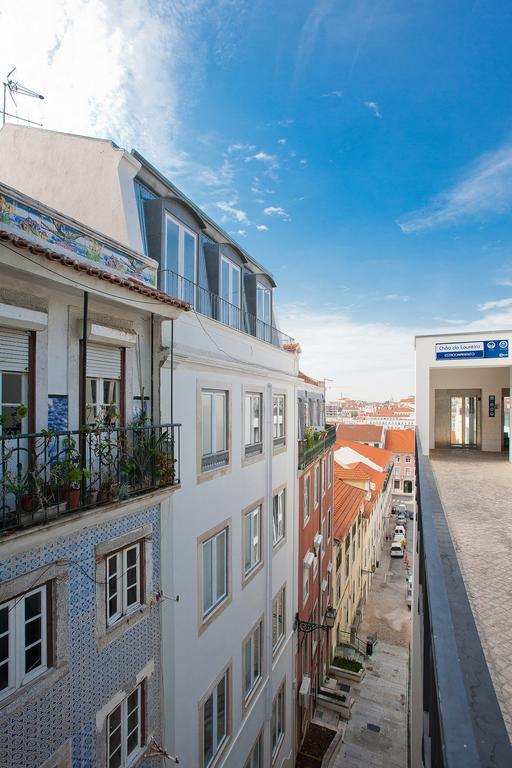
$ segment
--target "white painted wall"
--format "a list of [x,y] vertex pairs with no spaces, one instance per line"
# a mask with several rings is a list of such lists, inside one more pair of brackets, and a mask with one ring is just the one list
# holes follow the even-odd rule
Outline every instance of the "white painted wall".
[[133,188],[133,180],[141,165],[129,153],[116,147],[111,141],[78,136],[8,123],[0,129],[0,177],[4,183],[141,253],[143,248]]
[[[482,389],[481,414],[481,446],[483,451],[501,451],[501,400],[502,388],[510,387],[511,373],[510,359],[489,358],[470,360],[435,360],[435,345],[442,342],[475,341],[494,339],[508,339],[510,351],[512,339],[512,330],[464,334],[451,334],[447,336],[426,336],[416,337],[416,401],[417,413],[416,420],[423,453],[427,454],[435,445],[435,389]],[[495,395],[497,407],[496,416],[492,419],[488,414],[488,395]]]
[[[182,423],[181,464],[182,488],[173,496],[172,520],[162,520],[163,588],[165,594],[180,594],[180,603],[167,602],[163,611],[164,687],[164,733],[166,749],[178,755],[182,764],[199,767],[199,702],[217,676],[231,659],[232,666],[232,738],[220,765],[240,768],[247,758],[260,730],[264,732],[264,766],[270,765],[270,721],[272,700],[282,681],[286,678],[286,737],[276,762],[277,766],[292,764],[295,694],[293,690],[294,648],[293,626],[295,581],[293,508],[297,444],[295,392],[297,356],[277,348],[203,317],[189,313],[174,323],[174,419]],[[198,630],[198,557],[197,538],[227,518],[232,520],[232,601],[201,634]],[[196,458],[197,388],[211,383],[231,391],[231,469],[227,472],[198,483]],[[242,641],[264,613],[265,658],[264,681],[246,713],[242,715]],[[263,388],[266,430],[264,458],[248,465],[243,464],[243,386]],[[242,587],[242,511],[263,497],[264,567],[246,586]],[[287,393],[287,451],[269,457],[269,407],[273,390]],[[282,584],[286,584],[286,638],[276,659],[271,665],[271,600]],[[285,484],[287,489],[287,542],[270,557],[272,529],[272,491]],[[170,369],[168,361],[162,372],[162,410],[164,420],[170,417]],[[170,324],[166,324],[163,343],[170,343]]]

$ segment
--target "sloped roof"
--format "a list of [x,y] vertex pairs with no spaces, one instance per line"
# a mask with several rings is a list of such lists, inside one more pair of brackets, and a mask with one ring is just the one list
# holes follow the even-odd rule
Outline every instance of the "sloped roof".
[[370,480],[370,474],[364,470],[368,467],[361,462],[357,462],[352,464],[342,466],[336,463],[338,470],[338,476],[344,480]]
[[321,387],[323,387],[323,382],[314,379],[305,374],[301,371],[299,371],[299,378],[301,378],[304,382],[314,386]]
[[397,430],[387,430],[386,435],[385,448],[393,452],[398,453],[402,452],[407,453],[414,453],[415,449],[415,430],[411,429]]
[[354,487],[345,482],[339,474],[340,467],[335,462],[334,467],[334,535],[337,540],[341,540],[345,534],[350,528],[356,518],[366,498],[366,491]]
[[337,440],[345,439],[349,440],[367,442],[383,442],[383,433],[384,427],[379,425],[365,424],[360,424],[338,424],[336,434]]
[[367,458],[379,466],[384,467],[392,461],[392,451],[365,445],[354,441],[344,439],[340,440],[336,440],[335,450],[345,447],[350,448],[354,451]]

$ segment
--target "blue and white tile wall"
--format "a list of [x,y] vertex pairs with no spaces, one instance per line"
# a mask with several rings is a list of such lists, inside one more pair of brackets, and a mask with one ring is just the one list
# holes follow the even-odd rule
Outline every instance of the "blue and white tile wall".
[[[159,739],[160,703],[160,609],[157,603],[146,618],[137,623],[101,651],[96,648],[95,625],[95,546],[147,524],[153,526],[153,593],[160,589],[160,508],[155,506],[103,524],[83,529],[72,535],[57,537],[43,547],[0,561],[0,583],[61,559],[69,560],[69,672],[52,687],[5,721],[0,710],[0,768],[37,768],[55,752],[67,739],[72,738],[72,768],[96,768],[96,713],[153,658],[156,665],[148,695],[149,722],[155,737]],[[144,765],[155,765],[154,761],[145,760]]]

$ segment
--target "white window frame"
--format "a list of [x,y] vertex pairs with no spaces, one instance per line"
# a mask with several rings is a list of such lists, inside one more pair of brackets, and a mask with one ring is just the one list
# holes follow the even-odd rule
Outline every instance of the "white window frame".
[[333,467],[333,455],[332,451],[329,455],[328,460],[328,486],[330,487],[332,483]]
[[309,472],[304,476],[303,487],[303,527],[309,522],[310,516],[310,510],[311,476]]
[[[231,691],[230,693],[231,675],[231,670],[229,665],[216,680],[202,700],[200,706],[200,718],[201,722],[200,726],[201,738],[201,767],[206,768],[214,764],[229,738],[231,733],[230,713]],[[206,763],[205,754],[205,719],[204,714],[205,710],[205,706],[210,698],[212,699],[212,756]],[[219,739],[218,726],[218,707],[219,687],[224,681],[224,732]]]
[[273,495],[273,547],[277,546],[286,538],[286,488],[282,488]]
[[[275,655],[286,635],[286,587],[284,584],[278,591],[274,597],[272,603],[272,647],[273,655]],[[281,625],[282,631],[278,632]]]
[[244,768],[261,768],[261,761],[263,749],[263,743],[262,733],[260,732],[253,746],[249,755],[244,764]]
[[[48,605],[47,596],[48,584],[44,584],[36,588],[3,603],[0,608],[8,611],[7,631],[2,635],[7,637],[8,646],[6,663],[8,668],[8,685],[0,694],[0,700],[26,685],[47,671],[49,658],[48,651]],[[25,646],[25,601],[35,594],[41,594],[41,607],[39,616],[41,617],[41,633],[39,638],[29,646]],[[25,651],[39,643],[41,644],[41,664],[32,670],[25,671]],[[33,620],[38,617],[32,617]]]
[[318,506],[320,499],[320,464],[316,463],[314,467],[313,473],[314,479],[314,509]]
[[327,514],[327,540],[330,541],[332,533],[332,508],[333,507],[329,506]]
[[[207,619],[229,596],[229,525],[224,527],[201,542],[202,570],[201,610],[203,620]],[[206,575],[204,554],[206,545],[213,541],[212,547],[211,568],[212,582],[212,603],[205,609],[205,579]],[[224,581],[225,587],[223,592],[217,594],[217,541],[220,537],[224,537],[225,543],[224,547],[225,555]]]
[[[202,387],[200,393],[201,423],[200,439],[201,441],[201,470],[204,474],[229,464],[229,391],[214,388]],[[204,430],[204,397],[210,397],[210,423],[209,427],[210,433],[210,452],[205,451]],[[216,447],[218,441],[216,413],[216,404],[218,400],[223,401],[222,410],[224,418],[222,441],[222,448],[217,450]],[[216,456],[220,458],[216,463],[215,459]],[[208,466],[211,462],[212,466]]]
[[273,395],[273,440],[274,446],[285,445],[286,441],[286,394],[277,393]]
[[[105,600],[106,610],[106,622],[108,627],[112,626],[124,617],[140,609],[144,603],[143,586],[141,579],[144,554],[143,542],[138,541],[106,556]],[[134,585],[129,583],[128,575],[135,571],[135,584],[137,599],[129,603],[128,592]],[[136,556],[135,565],[128,566],[128,553],[135,550]],[[110,602],[113,596],[116,596],[117,610],[109,615]],[[115,562],[116,569],[114,578],[110,576],[110,562]],[[115,580],[115,591],[109,596],[110,583]]]
[[[114,378],[86,376],[86,387],[88,388],[90,382],[96,382],[96,400],[93,402],[86,401],[86,423],[92,424],[101,418],[118,424],[120,419],[121,397],[121,389],[123,382],[122,378]],[[116,384],[116,397],[114,402],[105,402],[104,393],[104,385],[107,381]],[[93,413],[93,418],[90,417]]]
[[[6,369],[2,369],[0,372],[0,413],[3,413],[4,406],[18,409],[23,405],[28,403],[28,374],[23,372],[13,371]],[[3,375],[10,375],[20,377],[21,381],[21,400],[19,403],[15,402],[4,402],[3,395]],[[21,420],[19,429],[17,433],[22,434],[28,432],[28,415],[25,415]],[[0,424],[0,433],[1,435],[4,428]]]
[[[107,741],[106,758],[107,768],[109,768],[111,759],[110,746],[111,735],[110,724],[111,719],[115,712],[120,711],[120,724],[118,727],[121,731],[121,759],[120,768],[127,768],[135,762],[140,755],[143,744],[143,724],[142,719],[144,686],[144,682],[141,682],[126,696],[122,700],[118,705],[111,710],[106,719],[106,737]],[[130,733],[128,725],[130,713],[128,710],[128,704],[129,698],[135,693],[137,694],[136,699],[137,723]],[[128,746],[128,739],[136,730],[138,733],[137,746],[129,753],[127,752]],[[135,707],[131,712],[135,712]]]
[[[257,567],[262,563],[262,532],[263,528],[262,521],[262,504],[259,504],[243,514],[243,571],[244,577],[250,576]],[[247,554],[249,550],[249,562],[247,562]]]
[[303,604],[305,604],[309,596],[309,568],[305,566],[303,568]]
[[405,458],[405,462],[407,463],[411,463],[411,456],[406,456]]
[[[263,677],[263,619],[262,618],[252,630],[244,642],[242,648],[242,679],[244,703],[247,703],[260,683]],[[248,688],[246,685],[247,665],[247,658],[246,654],[247,648],[249,651],[249,663],[250,667],[249,671],[250,681]],[[258,636],[257,649],[255,650],[256,646],[255,639],[256,634]],[[254,670],[257,665],[257,671]]]
[[[263,393],[256,391],[246,391],[244,394],[244,440],[245,458],[263,454],[264,429],[263,424]],[[258,402],[258,416],[254,417],[254,411],[253,406],[254,402]],[[259,440],[254,439],[256,429],[259,430]],[[259,420],[257,425],[255,419]]]
[[[185,277],[184,270],[185,258],[185,232],[194,239],[194,275],[192,283],[197,285],[198,253],[198,238],[197,234],[169,212],[165,211],[164,234],[164,255],[165,271],[164,290],[167,290],[167,284],[170,268],[167,261],[167,219],[171,220],[178,228],[178,246],[177,273],[178,277],[188,280],[190,279]],[[184,298],[188,295],[188,291],[184,288],[184,284],[178,282],[176,292],[170,295],[175,295],[179,298]],[[195,304],[194,298],[191,303]]]
[[[259,282],[256,282],[256,337],[267,341],[271,341],[272,312],[272,294],[271,289]],[[261,315],[260,308],[260,294],[262,297],[263,316]]]
[[271,747],[272,763],[274,763],[284,740],[286,731],[286,695],[285,681],[284,679],[273,700],[272,705],[271,730]]

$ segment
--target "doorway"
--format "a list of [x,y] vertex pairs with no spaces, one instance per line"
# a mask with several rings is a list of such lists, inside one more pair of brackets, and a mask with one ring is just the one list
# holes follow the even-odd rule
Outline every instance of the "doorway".
[[478,399],[476,395],[468,395],[459,394],[451,396],[451,447],[477,447],[478,441],[479,414]]
[[502,432],[502,450],[508,453],[510,444],[510,429],[511,425],[510,418],[511,414],[510,407],[510,389],[507,388],[502,389],[501,416],[502,424],[501,422]]

